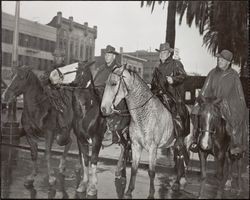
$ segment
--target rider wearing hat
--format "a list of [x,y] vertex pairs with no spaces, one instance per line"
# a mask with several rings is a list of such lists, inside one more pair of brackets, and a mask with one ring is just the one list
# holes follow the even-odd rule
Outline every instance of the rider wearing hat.
[[[120,54],[114,50],[116,49],[110,45],[107,45],[106,49],[105,50],[105,64],[104,64],[99,67],[95,77],[94,78],[94,84],[98,94],[99,94],[100,98],[101,99],[102,99],[105,87],[105,83],[113,69],[117,67],[122,67],[120,66],[122,65],[117,62],[117,56]],[[130,116],[120,116],[116,115],[113,117],[107,117],[108,129],[111,131],[106,131],[105,135],[104,136],[105,140],[109,140],[111,136],[110,132],[112,132],[112,140],[113,144],[118,142],[118,137],[117,133],[125,132],[123,131],[127,129],[125,129],[128,125],[130,121]],[[125,100],[123,100],[118,104],[116,109],[124,110],[128,110]]]
[[174,50],[170,47],[169,43],[161,43],[159,49],[155,49],[160,53],[160,62],[159,66],[155,68],[151,84],[151,88],[152,92],[158,96],[158,97],[168,109],[172,114],[173,118],[179,120],[181,117],[183,127],[180,129],[185,130],[186,134],[190,133],[189,132],[189,121],[187,124],[188,119],[183,119],[190,116],[184,116],[183,109],[185,105],[182,99],[182,84],[187,76],[182,63],[178,60],[172,58]]
[[[231,138],[231,142],[230,147],[231,154],[239,154],[246,150],[247,141],[248,133],[248,118],[247,109],[243,92],[242,86],[238,74],[231,66],[233,55],[229,50],[223,50],[218,54],[216,55],[217,59],[217,66],[210,71],[201,90],[200,95],[207,97],[215,97],[222,100],[220,104],[220,109],[222,116],[226,122],[226,129]],[[194,129],[193,142],[190,147],[190,150],[197,152],[198,124],[199,105],[197,101],[192,110],[192,114]]]

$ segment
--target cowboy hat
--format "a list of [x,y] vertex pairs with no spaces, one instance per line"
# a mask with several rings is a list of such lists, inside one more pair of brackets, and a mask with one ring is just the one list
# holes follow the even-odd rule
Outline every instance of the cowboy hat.
[[230,62],[232,61],[233,56],[232,52],[228,51],[230,50],[225,50],[225,49],[221,51],[221,53],[216,54],[216,57],[221,57],[226,60]]
[[154,49],[159,52],[167,50],[171,52],[174,52],[174,49],[171,48],[169,44],[170,43],[162,43],[161,45],[160,43],[160,48],[158,49]]
[[105,53],[112,53],[116,55],[119,55],[119,53],[115,51],[115,48],[110,45],[107,45],[106,50],[105,48]]

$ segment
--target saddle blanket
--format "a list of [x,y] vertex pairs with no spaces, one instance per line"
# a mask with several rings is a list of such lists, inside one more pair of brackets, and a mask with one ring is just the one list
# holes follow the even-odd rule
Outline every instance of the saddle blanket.
[[72,83],[75,79],[76,75],[76,72],[78,68],[79,64],[77,61],[76,63],[75,63],[58,68],[51,71],[49,78],[51,83],[55,85],[60,84],[68,84]]

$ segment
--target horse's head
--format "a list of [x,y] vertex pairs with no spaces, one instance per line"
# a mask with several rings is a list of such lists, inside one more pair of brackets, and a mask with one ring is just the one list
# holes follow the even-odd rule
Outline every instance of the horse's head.
[[198,102],[200,106],[199,113],[199,129],[200,133],[199,138],[199,143],[202,149],[205,150],[210,150],[212,146],[212,139],[216,136],[218,128],[221,124],[222,117],[221,116],[219,106],[221,99],[211,98],[206,98],[202,96],[200,96]]
[[89,62],[79,62],[78,68],[76,72],[75,80],[72,83],[72,84],[78,86],[76,87],[88,88],[93,83],[93,79],[92,74],[90,68],[90,66],[94,64],[95,62],[96,61],[93,61]]
[[126,70],[125,66],[122,66],[118,68],[114,68],[112,72],[109,76],[106,82],[106,84],[102,100],[101,106],[101,110],[104,116],[105,115],[110,115],[114,113],[116,111],[114,107],[118,105],[122,99],[126,97],[128,95],[130,87],[131,80],[131,75],[128,70]]
[[31,68],[27,66],[20,66],[22,67],[18,67],[14,68],[14,74],[15,74],[10,84],[6,89],[3,94],[3,101],[8,102],[12,101],[15,98],[21,94],[25,92],[26,87],[31,73]]

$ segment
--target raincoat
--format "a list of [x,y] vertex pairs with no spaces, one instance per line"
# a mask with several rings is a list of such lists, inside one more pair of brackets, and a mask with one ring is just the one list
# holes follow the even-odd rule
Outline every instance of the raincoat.
[[[226,129],[234,143],[234,144],[243,145],[244,149],[246,147],[248,139],[248,113],[245,100],[241,83],[238,75],[236,71],[230,67],[224,71],[217,66],[210,71],[206,79],[200,94],[206,97],[215,97],[221,99],[220,108],[221,113],[226,122]],[[196,102],[192,110],[192,114],[197,115],[199,110],[199,106],[197,102]]]

